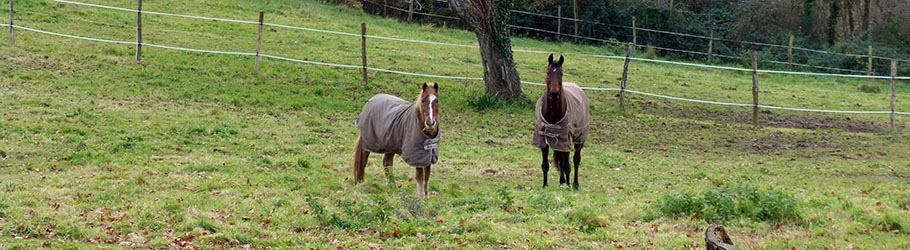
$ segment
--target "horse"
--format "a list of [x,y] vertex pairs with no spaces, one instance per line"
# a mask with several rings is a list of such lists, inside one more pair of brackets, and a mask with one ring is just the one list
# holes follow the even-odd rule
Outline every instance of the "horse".
[[584,147],[584,143],[587,138],[590,120],[589,109],[589,100],[580,87],[574,83],[562,81],[564,57],[560,56],[557,62],[551,53],[548,60],[546,83],[546,92],[538,99],[535,109],[536,120],[535,125],[535,133],[532,140],[532,144],[541,149],[542,161],[541,168],[543,172],[543,187],[548,186],[547,175],[549,170],[548,153],[551,148],[560,178],[560,185],[564,184],[569,185],[571,169],[569,161],[570,144],[574,146],[574,165],[575,171],[573,187],[577,191],[579,187],[578,173],[581,160],[581,151]]
[[421,92],[412,104],[398,97],[386,94],[378,94],[369,99],[356,121],[360,131],[354,150],[353,172],[355,184],[363,181],[365,168],[370,153],[384,154],[382,164],[390,185],[394,183],[391,172],[391,167],[396,154],[400,156],[406,163],[416,168],[415,178],[419,195],[426,199],[428,195],[428,181],[430,176],[432,164],[437,163],[438,156],[439,124],[437,117],[439,113],[439,86],[435,83],[424,83]]

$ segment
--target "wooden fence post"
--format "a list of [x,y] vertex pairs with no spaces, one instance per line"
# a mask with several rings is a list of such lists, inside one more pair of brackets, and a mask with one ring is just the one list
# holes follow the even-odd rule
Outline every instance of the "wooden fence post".
[[573,41],[577,42],[578,34],[578,24],[577,5],[577,0],[573,0],[573,7],[574,23],[574,34]]
[[387,16],[387,8],[388,10],[387,4],[387,0],[383,0],[383,13],[382,11],[383,16]]
[[631,54],[634,47],[634,44],[630,43],[627,50],[627,54],[624,63],[623,71],[621,81],[621,87],[619,95],[620,105],[621,108],[624,109],[624,94],[628,76],[627,78],[628,69],[630,61]]
[[366,48],[366,23],[362,23],[361,25],[362,29],[362,64],[363,84],[365,87],[368,83],[367,61]]
[[637,37],[636,22],[636,18],[634,15],[632,18],[632,41],[633,45],[636,45],[637,43]]
[[137,62],[141,62],[142,44],[142,24],[141,20],[142,12],[142,0],[138,0],[137,23],[137,41],[136,58]]
[[407,19],[409,23],[412,21],[413,9],[413,0],[409,0],[409,6],[408,15],[408,19]]
[[708,57],[708,61],[710,62],[712,61],[713,51],[713,45],[714,35],[714,31],[712,30],[710,34],[709,43]]
[[867,75],[873,75],[873,48],[871,44],[868,47],[868,54],[867,71]]
[[753,125],[757,127],[759,126],[758,120],[759,106],[759,86],[758,75],[757,68],[758,70],[757,61],[757,54],[754,50],[752,53],[753,79],[753,86],[752,90],[753,98],[753,113],[752,117]]
[[793,55],[792,50],[793,52],[794,35],[791,33],[789,36],[788,56],[788,70],[792,70]]
[[893,133],[895,129],[896,106],[895,80],[897,73],[897,69],[898,63],[896,59],[892,59],[891,62],[891,111],[890,124]]
[[561,13],[561,6],[556,6],[558,7],[557,26],[557,41],[561,41],[561,22],[562,18]]
[[259,16],[258,34],[256,50],[256,56],[254,65],[255,71],[258,75],[259,71],[260,54],[262,38],[263,33],[264,13],[263,11],[260,11]]

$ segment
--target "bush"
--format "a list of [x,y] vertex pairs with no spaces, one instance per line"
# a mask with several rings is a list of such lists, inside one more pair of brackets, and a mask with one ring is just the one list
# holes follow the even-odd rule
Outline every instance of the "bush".
[[507,102],[506,100],[497,97],[493,95],[486,92],[478,93],[469,96],[467,101],[469,105],[478,111],[481,111],[489,109],[493,109],[501,107],[506,106]]
[[513,199],[507,187],[503,186],[498,191],[498,197],[497,197],[500,204],[500,208],[510,213],[513,209]]
[[659,58],[658,57],[657,52],[655,48],[649,45],[645,49],[642,56],[643,58],[655,60]]
[[883,231],[898,232],[902,232],[907,233],[910,228],[910,223],[908,223],[906,218],[902,218],[899,214],[888,212],[878,220],[873,222],[875,226]]
[[598,228],[607,226],[608,222],[604,219],[596,215],[591,208],[579,208],[581,209],[576,209],[567,213],[566,218],[575,223],[579,225],[579,231],[587,233],[592,233]]
[[658,201],[656,206],[661,213],[668,216],[683,214],[687,214],[698,215],[704,206],[704,202],[701,198],[685,193],[679,194],[666,194]]
[[860,92],[867,93],[879,93],[881,92],[881,88],[877,85],[872,84],[868,84],[862,83],[864,84],[860,84],[858,88]]
[[758,189],[747,183],[733,183],[707,189],[701,196],[686,193],[666,194],[655,203],[656,208],[662,215],[670,217],[683,214],[702,218],[710,222],[715,220],[726,221],[738,218],[746,218],[758,221],[764,221],[779,222],[797,220],[801,218],[798,208],[800,204],[797,199],[785,193],[769,189]]

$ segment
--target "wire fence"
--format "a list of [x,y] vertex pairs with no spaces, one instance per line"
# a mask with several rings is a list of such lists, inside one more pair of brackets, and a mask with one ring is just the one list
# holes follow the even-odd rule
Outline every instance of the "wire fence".
[[[191,52],[243,56],[258,56],[273,59],[315,65],[354,69],[363,69],[380,72],[410,76],[473,81],[482,81],[483,77],[458,76],[413,72],[358,65],[341,64],[298,59],[262,53],[211,50],[188,48],[148,43],[140,43],[143,45],[156,48]],[[734,103],[694,99],[651,93],[624,88],[605,88],[584,86],[583,89],[595,91],[622,91],[642,95],[687,102],[738,107],[753,107],[782,110],[825,113],[864,114],[877,114],[910,115],[910,112],[899,112],[895,110],[878,111],[858,110],[840,110],[801,108],[766,105],[760,105],[756,103]],[[714,69],[763,73],[860,78],[906,80],[910,80],[910,77],[896,77],[835,74],[748,69],[742,68],[660,60],[652,59],[589,54],[578,54],[586,56],[609,59],[628,60],[661,64],[669,64]],[[410,39],[360,34],[345,32],[267,23],[262,25],[347,36],[360,36],[364,39],[368,38],[410,42],[446,46],[452,46],[476,48],[477,46]],[[140,45],[139,41],[125,41],[96,38],[60,33],[27,27],[20,25],[0,24],[3,27],[9,27],[49,35],[96,42],[125,45]],[[178,14],[149,11],[142,11],[142,13],[179,17],[259,25],[259,22]],[[59,2],[77,4],[86,6],[133,12],[139,12],[131,9],[59,0],[55,0]],[[515,51],[531,53],[553,53],[544,51],[515,49]],[[537,82],[522,81],[521,84],[538,85],[545,85]]]
[[[143,10],[142,14],[150,14],[181,17],[195,19],[219,21],[237,23],[258,25],[260,23],[253,21],[199,16],[150,11]],[[365,35],[367,38],[416,43],[447,46],[474,48],[480,48],[476,45],[458,44],[421,40],[372,35]],[[879,76],[857,75],[806,72],[786,71],[776,71],[760,70],[760,72],[767,73],[774,73],[800,75],[821,76],[850,77],[861,78],[890,79],[890,76]],[[338,35],[357,37],[363,36],[361,34],[304,27],[279,24],[264,22],[263,25],[267,26]],[[683,63],[670,61],[635,58],[637,60],[661,63],[666,63],[716,69],[733,69],[741,71],[751,71],[751,69],[720,66],[692,63]],[[133,9],[115,7],[64,0],[54,0],[59,2],[109,9],[132,12],[139,12]],[[593,57],[600,57],[623,60],[619,57],[594,54],[564,53],[565,54]],[[554,51],[549,52],[530,50],[518,48],[512,51],[545,54],[554,53]],[[656,47],[657,49],[674,50],[669,48]],[[634,45],[643,48],[647,45]],[[696,53],[707,54],[702,52],[690,52]],[[527,27],[520,27],[516,26],[516,28],[529,28]],[[608,40],[597,39],[603,41]]]
[[[782,48],[784,49],[791,48],[795,50],[799,50],[809,52],[829,54],[839,55],[847,57],[869,57],[869,55],[865,55],[848,53],[844,53],[812,49],[803,47],[775,44],[727,39],[723,38],[706,36],[667,31],[622,25],[608,24],[572,18],[564,16],[557,16],[525,11],[520,11],[512,10],[511,12],[531,15],[550,18],[554,18],[568,21],[579,22],[625,29],[633,29],[657,33],[696,38],[735,43],[739,43],[749,45],[768,47]],[[876,59],[889,60],[893,59],[904,62],[910,62],[910,59],[881,57],[872,55],[872,58]]]
[[[887,58],[870,54],[866,55],[827,51],[796,46],[736,40],[710,36],[691,34],[624,25],[618,25],[554,15],[518,10],[510,10],[511,13],[521,14],[579,23],[623,29],[627,29],[633,32],[639,31],[683,37],[745,45],[785,49],[854,58],[868,58],[880,60],[890,60],[895,59],[902,62],[910,62],[910,59]],[[726,55],[712,51],[706,52],[675,48],[636,44],[636,48],[649,48],[681,54],[699,56],[715,57],[738,61],[748,61],[747,57],[732,55]],[[509,27],[552,35],[570,37],[589,41],[616,44],[616,40],[592,37],[549,30],[524,26],[517,23],[511,23]],[[874,74],[873,72],[860,70],[812,65],[805,63],[793,62],[792,53],[788,62],[784,62],[772,60],[763,60],[774,64],[802,67],[810,69],[856,73],[861,74]],[[405,13],[441,18],[458,20],[453,16],[434,14],[400,8],[369,0],[360,0],[377,6],[381,6]],[[443,0],[434,0],[438,2],[449,3]],[[728,50],[730,48],[722,47]],[[715,50],[711,48],[707,50]]]

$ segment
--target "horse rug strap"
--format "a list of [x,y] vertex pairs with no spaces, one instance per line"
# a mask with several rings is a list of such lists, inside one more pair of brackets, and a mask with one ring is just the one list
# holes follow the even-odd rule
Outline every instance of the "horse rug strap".
[[361,146],[369,152],[386,154],[391,153],[398,154],[408,164],[419,168],[428,166],[437,162],[438,158],[438,151],[439,134],[434,138],[427,137],[423,132],[417,120],[418,106],[394,96],[385,94],[379,94],[372,97],[365,105],[356,122],[361,132]]
[[436,138],[433,138],[424,140],[424,145],[423,149],[429,153],[432,157],[430,161],[432,161],[429,163],[433,164],[437,163],[438,159],[438,151],[439,147],[438,145],[439,139],[438,134]]
[[532,141],[532,145],[541,148],[550,148],[555,151],[566,152],[570,152],[570,146],[574,144],[580,144],[586,141],[589,128],[590,116],[588,112],[589,100],[578,85],[568,82],[563,82],[563,90],[566,106],[566,113],[562,120],[553,124],[548,123],[543,116],[543,103],[547,95],[542,95],[536,104],[535,113],[536,117],[535,126],[535,131]]

